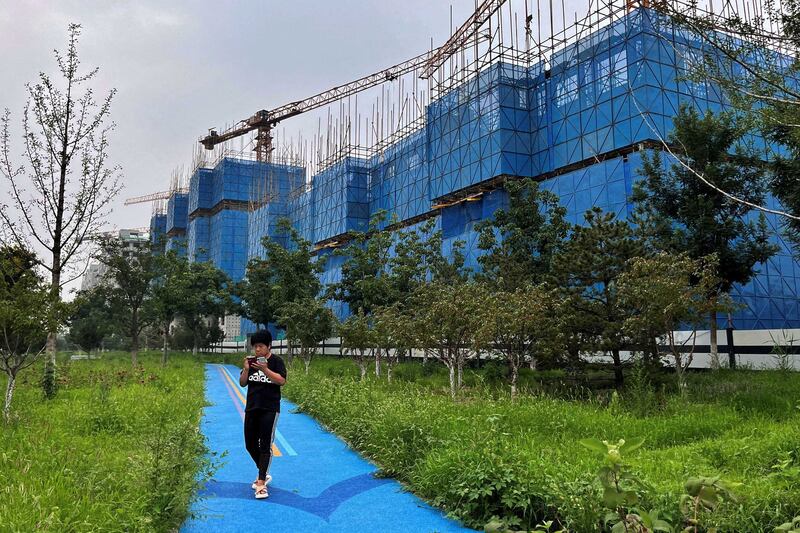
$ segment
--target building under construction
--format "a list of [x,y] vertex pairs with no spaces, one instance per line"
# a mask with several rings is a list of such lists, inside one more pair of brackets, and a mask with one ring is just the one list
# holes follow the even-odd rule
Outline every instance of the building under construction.
[[[464,241],[467,265],[477,269],[477,225],[507,203],[503,182],[530,176],[558,195],[571,223],[582,223],[584,211],[596,206],[626,218],[633,209],[628,199],[642,163],[643,153],[661,148],[681,104],[691,104],[701,111],[723,109],[726,97],[710,82],[691,81],[685,75],[705,54],[703,40],[652,8],[620,1],[595,6],[581,19],[538,5],[498,5],[464,43],[439,64],[423,63],[390,79],[372,97],[347,95],[324,108],[318,131],[305,140],[299,136],[272,139],[272,131],[259,130],[254,157],[217,150],[212,161],[198,163],[188,177],[188,192],[176,186],[161,211],[156,211],[151,222],[153,233],[167,235],[167,249],[184,249],[192,261],[212,261],[234,279],[242,279],[248,258],[263,256],[262,237],[278,238],[277,219],[287,217],[303,237],[316,244],[319,255],[327,258],[323,281],[330,284],[339,278],[343,259],[331,252],[346,242],[348,230],[365,230],[372,214],[385,209],[395,227],[416,227],[431,218],[443,233],[445,252],[457,241]],[[779,251],[748,285],[734,288],[733,297],[744,306],[732,316],[736,329],[800,328],[798,267],[782,237],[778,215],[766,215]],[[228,338],[253,331],[252,323],[225,319]],[[349,310],[333,302],[337,315],[344,316]]]

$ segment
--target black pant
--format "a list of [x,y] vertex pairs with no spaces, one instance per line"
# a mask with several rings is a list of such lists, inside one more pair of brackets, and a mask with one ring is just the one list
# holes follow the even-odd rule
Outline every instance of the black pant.
[[258,468],[258,480],[264,480],[269,470],[272,458],[272,444],[279,413],[260,409],[246,411],[244,423],[244,435],[246,448]]

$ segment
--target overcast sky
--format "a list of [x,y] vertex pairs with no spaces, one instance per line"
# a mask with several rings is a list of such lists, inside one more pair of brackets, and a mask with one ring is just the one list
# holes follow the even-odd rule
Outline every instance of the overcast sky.
[[[148,203],[123,208],[123,199],[167,189],[171,173],[179,164],[188,167],[198,138],[210,128],[232,123],[262,109],[293,101],[392,65],[428,50],[432,41],[441,45],[450,34],[450,9],[457,27],[474,9],[474,0],[418,0],[384,1],[350,0],[173,1],[37,0],[0,0],[0,108],[10,108],[17,129],[26,97],[24,83],[35,81],[39,71],[55,74],[53,50],[66,48],[68,23],[75,22],[84,26],[78,50],[83,67],[101,67],[94,84],[98,95],[112,87],[119,91],[112,105],[112,117],[117,126],[111,140],[111,162],[122,166],[125,188],[116,201],[108,225],[116,228],[148,226],[151,208]],[[18,129],[12,154],[22,164]],[[291,136],[291,120],[283,124]]]
[[[77,22],[83,25],[79,51],[83,67],[100,66],[95,85],[98,91],[114,87],[119,90],[112,107],[112,117],[117,126],[111,141],[112,160],[123,167],[125,186],[109,222],[118,227],[137,227],[149,224],[150,205],[122,206],[124,198],[167,189],[170,175],[177,165],[189,166],[195,142],[207,129],[250,116],[254,112],[304,97],[407,59],[429,49],[431,36],[439,44],[448,37],[451,2],[457,22],[465,19],[472,10],[474,0],[432,1],[301,0],[221,1],[62,1],[4,0],[0,2],[0,47],[0,108],[9,108],[17,125],[26,97],[24,83],[35,80],[39,71],[54,73],[53,48],[65,49],[68,23]],[[16,156],[20,155],[21,143],[16,144]]]

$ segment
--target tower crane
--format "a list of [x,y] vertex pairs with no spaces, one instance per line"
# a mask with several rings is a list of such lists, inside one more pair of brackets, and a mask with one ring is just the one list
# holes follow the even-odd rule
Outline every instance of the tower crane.
[[268,161],[273,148],[273,139],[272,130],[278,123],[286,119],[324,106],[330,103],[393,80],[405,74],[421,69],[421,78],[429,78],[455,53],[473,39],[480,40],[479,29],[504,4],[506,0],[483,0],[471,15],[442,46],[393,66],[343,85],[332,88],[305,99],[289,103],[270,110],[261,110],[223,131],[210,129],[208,134],[198,140],[206,150],[213,150],[216,145],[257,130],[255,141],[256,158],[260,161]]
[[188,188],[178,188],[167,191],[162,191],[141,196],[126,199],[124,203],[125,206],[156,201],[169,199],[174,193],[188,193]]

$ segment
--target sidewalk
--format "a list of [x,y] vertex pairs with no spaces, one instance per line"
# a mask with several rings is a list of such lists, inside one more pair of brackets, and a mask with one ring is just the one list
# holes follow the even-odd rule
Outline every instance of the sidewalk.
[[192,509],[202,516],[187,521],[180,531],[184,533],[268,531],[272,533],[323,532],[470,532],[406,491],[395,480],[372,477],[376,468],[306,415],[293,413],[295,405],[283,400],[275,440],[276,449],[271,469],[270,498],[256,501],[250,486],[256,475],[255,466],[244,448],[242,430],[245,390],[237,385],[238,368],[231,365],[206,365],[206,398],[211,405],[206,408],[201,426],[210,448],[217,453],[227,452],[223,465],[207,485],[201,499]]

